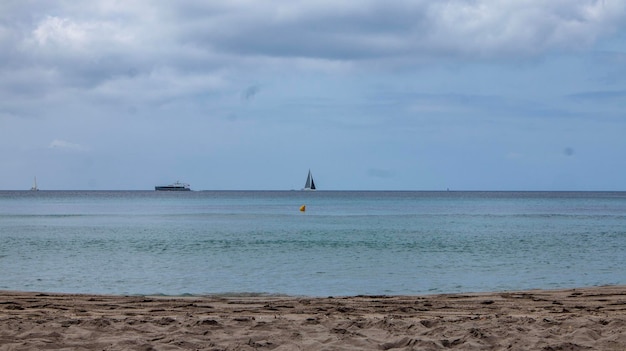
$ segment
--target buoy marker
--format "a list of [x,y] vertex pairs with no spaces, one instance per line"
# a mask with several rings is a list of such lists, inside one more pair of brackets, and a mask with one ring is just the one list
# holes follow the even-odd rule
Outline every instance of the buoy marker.
[[306,205],[302,205],[300,208],[301,213],[302,212],[306,211]]

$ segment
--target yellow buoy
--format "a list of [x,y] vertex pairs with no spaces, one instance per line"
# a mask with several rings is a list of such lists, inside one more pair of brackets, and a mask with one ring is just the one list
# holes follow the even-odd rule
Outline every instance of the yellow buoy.
[[306,205],[302,205],[300,208],[300,211],[304,212],[306,209]]

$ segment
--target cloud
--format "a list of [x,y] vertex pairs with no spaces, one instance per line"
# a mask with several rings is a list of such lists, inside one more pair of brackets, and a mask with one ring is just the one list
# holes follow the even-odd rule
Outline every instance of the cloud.
[[33,38],[38,45],[43,46],[50,44],[56,44],[70,47],[75,45],[77,46],[84,45],[87,41],[87,28],[82,28],[77,24],[67,19],[49,16],[38,25],[33,32]]
[[[532,56],[555,50],[576,50],[594,43],[600,36],[614,32],[625,18],[625,4],[615,1],[605,2],[592,0],[575,2],[559,0],[549,2],[521,0],[504,2],[495,0],[405,1],[390,2],[354,0],[340,3],[303,1],[295,2],[275,1],[268,5],[240,4],[247,6],[222,6],[217,10],[215,4],[203,6],[193,2],[194,19],[183,25],[182,31],[187,38],[197,44],[240,55],[283,57],[311,57],[338,60],[386,59],[391,60],[409,57],[414,59],[439,57],[492,58],[519,56]],[[186,2],[179,5],[178,10],[188,16],[190,3]]]
[[[403,1],[349,0],[340,2],[275,0],[261,4],[249,1],[207,1],[189,0],[155,3],[141,0],[121,3],[102,0],[88,3],[52,1],[36,7],[30,1],[0,4],[0,94],[8,98],[0,106],[16,97],[30,98],[75,95],[77,90],[92,98],[125,99],[130,91],[145,97],[144,102],[205,93],[207,85],[192,79],[199,77],[218,89],[236,91],[238,72],[267,70],[284,71],[290,68],[311,72],[345,71],[362,67],[369,70],[374,63],[377,70],[393,70],[396,65],[419,66],[431,60],[468,60],[533,58],[549,52],[580,49],[592,45],[599,39],[618,30],[626,21],[626,4],[618,1],[514,0],[505,2],[494,0]],[[260,90],[258,86],[250,86],[243,94],[244,99],[254,98]]]
[[49,144],[48,148],[51,149],[61,150],[66,151],[81,152],[88,151],[88,148],[79,144],[73,143],[67,141],[56,139]]
[[605,101],[609,100],[624,101],[626,98],[626,90],[619,90],[615,91],[594,91],[584,92],[573,94],[568,95],[567,98],[578,101],[595,101],[593,100]]

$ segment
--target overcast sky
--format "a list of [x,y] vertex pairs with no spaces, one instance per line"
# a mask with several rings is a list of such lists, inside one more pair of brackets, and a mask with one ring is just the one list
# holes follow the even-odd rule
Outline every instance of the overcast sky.
[[2,0],[0,10],[0,189],[29,189],[36,175],[40,189],[147,189],[181,180],[196,190],[300,190],[310,168],[321,190],[626,190],[626,0],[451,0],[447,1],[299,0],[56,1]]

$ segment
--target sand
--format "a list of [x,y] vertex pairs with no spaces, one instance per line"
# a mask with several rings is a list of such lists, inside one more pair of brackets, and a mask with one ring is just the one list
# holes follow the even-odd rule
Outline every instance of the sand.
[[626,350],[626,286],[611,286],[553,291],[538,290],[534,291],[416,296],[366,296],[315,298],[299,297],[184,297],[114,296],[28,293],[0,291],[0,350],[447,350]]

